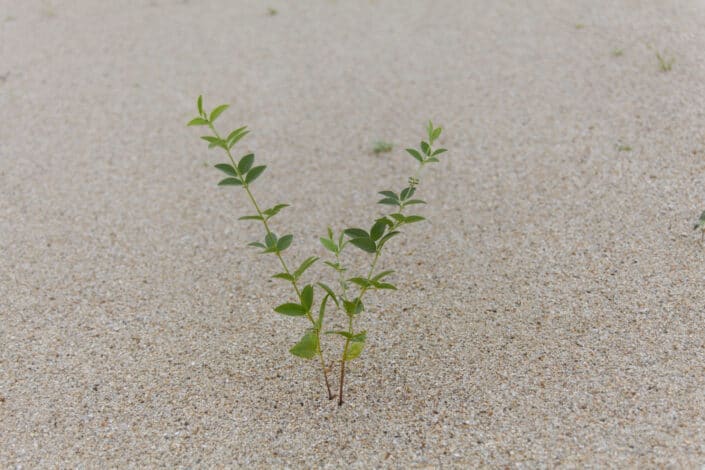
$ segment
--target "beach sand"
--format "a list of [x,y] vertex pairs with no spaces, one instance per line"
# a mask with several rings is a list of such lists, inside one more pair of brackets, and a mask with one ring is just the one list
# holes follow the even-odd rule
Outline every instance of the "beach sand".
[[[333,1],[128,0],[117,2],[80,0],[0,1],[0,467],[129,467],[358,468],[481,467],[698,467],[705,464],[705,247],[691,227],[705,206],[705,8],[697,1]],[[428,118],[444,128],[442,162],[425,170],[417,195],[429,203],[418,210],[429,221],[409,226],[381,258],[380,268],[393,269],[398,291],[371,294],[357,328],[369,331],[364,355],[349,364],[345,405],[326,400],[318,365],[287,353],[306,328],[306,321],[273,313],[272,307],[293,299],[286,285],[269,277],[279,271],[274,257],[260,257],[245,244],[264,236],[259,225],[236,220],[251,211],[241,190],[216,187],[220,175],[211,167],[225,158],[198,139],[201,129],[185,127],[202,92],[207,108],[226,102],[233,106],[217,121],[223,132],[248,124],[253,132],[238,145],[238,152],[253,151],[268,169],[251,188],[264,205],[293,204],[272,221],[275,231],[296,236],[285,257],[294,265],[310,255],[326,256],[318,241],[327,227],[366,226],[386,208],[376,205],[378,190],[402,188],[415,163],[402,149],[418,144]],[[306,275],[307,282],[335,279],[320,261]],[[380,139],[395,143],[393,152],[374,156],[371,146]],[[328,337],[327,361],[339,356],[339,343]],[[655,53],[674,61],[671,71],[661,71]]]

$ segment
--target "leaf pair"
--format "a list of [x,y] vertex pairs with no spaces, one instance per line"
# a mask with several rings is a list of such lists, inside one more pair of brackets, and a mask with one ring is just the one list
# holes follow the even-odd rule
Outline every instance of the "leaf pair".
[[211,111],[210,116],[208,116],[204,110],[203,106],[203,102],[202,95],[200,95],[197,100],[197,109],[200,116],[189,121],[188,126],[198,126],[207,125],[213,122],[230,106],[226,104],[220,105]]
[[332,252],[337,255],[342,251],[344,244],[344,233],[341,233],[338,239],[337,244],[334,240],[334,234],[331,228],[329,226],[327,230],[328,234],[328,238],[321,237],[319,240],[324,247],[328,250]]
[[263,221],[261,220],[267,221],[272,217],[277,214],[284,208],[289,207],[289,204],[278,204],[261,212],[263,216],[257,215],[250,215],[242,216],[237,220],[258,220]]
[[421,204],[425,204],[425,201],[418,199],[410,199],[415,192],[416,188],[414,186],[410,186],[400,191],[402,192],[398,195],[392,191],[382,191],[378,193],[386,197],[378,201],[379,204],[398,206],[401,209],[408,205]]
[[435,128],[430,120],[427,127],[428,141],[420,141],[420,149],[407,148],[406,151],[416,160],[423,165],[427,163],[439,162],[437,156],[447,151],[446,149],[441,148],[434,151],[432,148],[433,143],[439,138],[442,132],[442,127]]
[[270,232],[265,236],[265,240],[264,244],[260,242],[252,242],[247,245],[263,249],[262,253],[279,253],[285,250],[290,246],[293,239],[293,235],[289,234],[283,236],[279,238],[272,232]]
[[272,276],[274,278],[282,279],[291,282],[296,282],[310,266],[314,264],[319,258],[317,257],[308,257],[292,274],[285,272],[279,273]]
[[307,285],[301,290],[300,303],[285,303],[274,308],[274,311],[281,314],[289,316],[304,316],[310,312],[313,302],[313,298],[314,294],[312,285]]
[[336,334],[346,338],[348,342],[343,359],[349,361],[359,357],[364,348],[366,337],[366,330],[356,334],[350,333],[346,331],[327,331],[326,334]]

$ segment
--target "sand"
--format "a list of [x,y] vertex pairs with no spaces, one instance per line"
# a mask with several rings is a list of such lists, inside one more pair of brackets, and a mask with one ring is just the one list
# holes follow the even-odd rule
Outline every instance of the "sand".
[[[395,468],[444,467],[696,467],[705,464],[705,250],[692,226],[705,205],[705,7],[698,1],[333,1],[127,0],[116,2],[80,0],[0,1],[0,468],[97,467]],[[326,400],[317,367],[286,352],[303,333],[305,322],[275,314],[271,308],[292,298],[285,285],[268,277],[278,271],[274,259],[258,256],[244,245],[263,236],[258,226],[235,220],[250,211],[240,191],[215,187],[220,152],[206,150],[197,129],[185,127],[202,92],[208,108],[225,101],[233,106],[218,120],[224,131],[246,124],[253,132],[240,145],[270,167],[252,188],[263,204],[292,203],[273,223],[277,231],[296,235],[287,259],[325,254],[317,239],[326,229],[366,224],[381,211],[375,191],[401,188],[414,163],[402,149],[419,141],[427,118],[445,127],[443,162],[424,173],[418,195],[430,203],[419,210],[429,221],[409,227],[381,259],[400,290],[371,295],[358,327],[369,331],[366,351],[349,366],[345,406]],[[375,157],[371,147],[380,138],[396,144],[393,152]],[[675,61],[671,71],[661,71],[655,52]],[[307,279],[332,279],[319,262]]]

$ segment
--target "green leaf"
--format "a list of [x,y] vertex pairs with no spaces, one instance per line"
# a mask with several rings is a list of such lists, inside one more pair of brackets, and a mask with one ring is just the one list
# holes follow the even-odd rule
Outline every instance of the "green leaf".
[[344,358],[345,361],[350,361],[360,356],[364,348],[365,344],[364,340],[358,341],[351,340],[345,353]]
[[307,310],[305,311],[310,311],[313,304],[313,297],[314,295],[313,286],[309,284],[302,289],[301,294],[302,306]]
[[405,206],[409,205],[418,204],[426,204],[426,202],[422,200],[418,199],[414,199],[406,201],[404,203]]
[[207,125],[208,121],[202,118],[198,117],[197,117],[188,122],[187,126],[200,126]]
[[291,244],[293,239],[293,235],[289,234],[283,236],[278,240],[277,245],[277,250],[281,252],[282,251],[286,250]]
[[405,217],[405,223],[412,223],[421,221],[426,220],[425,217],[424,217],[417,215],[410,215]]
[[344,272],[346,269],[342,267],[339,263],[335,263],[328,261],[324,261],[324,265],[325,264],[329,266],[335,270],[339,272]]
[[290,282],[294,282],[295,280],[294,276],[285,272],[281,272],[276,274],[271,277],[274,278],[285,280]]
[[220,163],[222,164],[216,164],[214,167],[227,174],[228,175],[238,177],[237,173],[233,167],[229,164],[225,163]]
[[278,213],[284,208],[289,207],[289,204],[278,204],[273,207],[265,210],[264,209],[263,213],[266,217],[268,219],[272,217]]
[[349,316],[354,315],[361,313],[364,309],[364,305],[358,297],[350,301],[343,300],[344,309]]
[[406,151],[413,157],[420,162],[423,162],[423,158],[421,154],[415,149],[407,148]]
[[263,165],[261,166],[257,166],[253,168],[247,173],[245,180],[247,184],[253,183],[252,182],[259,177],[266,168],[266,167],[267,166]]
[[203,100],[202,95],[199,95],[198,99],[197,100],[197,109],[199,113],[199,115],[203,116],[205,114],[203,110]]
[[416,189],[415,187],[408,187],[403,190],[402,190],[400,195],[401,199],[401,200],[405,200],[412,196],[415,193]]
[[430,157],[426,159],[426,162],[439,162],[440,160],[438,158],[434,157]]
[[378,243],[378,246],[382,247],[388,240],[397,235],[401,232],[397,231],[393,231],[388,233],[381,238]]
[[430,146],[427,142],[423,141],[420,144],[421,150],[422,150],[424,154],[428,156],[430,153]]
[[369,238],[370,236],[365,230],[357,228],[351,228],[344,230],[344,234],[352,238]]
[[438,155],[447,151],[448,150],[444,148],[440,148],[436,150],[430,155],[433,157]]
[[348,281],[360,286],[360,287],[367,288],[373,286],[373,283],[366,279],[361,277],[355,277],[348,279]]
[[369,238],[354,238],[349,241],[357,247],[369,253],[376,253],[376,246],[374,241]]
[[325,334],[334,334],[342,336],[348,339],[353,339],[354,335],[347,331],[341,330],[333,330],[329,331],[326,331]]
[[389,191],[381,191],[377,194],[380,194],[387,197],[388,198],[394,199],[398,199],[398,197],[395,192]]
[[312,331],[308,331],[296,345],[295,345],[289,350],[291,354],[306,359],[310,359],[316,356],[318,352],[319,342],[318,336]]
[[387,271],[383,271],[374,276],[371,280],[374,282],[380,281],[380,280],[389,275],[395,272],[396,271],[390,270],[385,270]]
[[247,173],[250,169],[254,161],[254,154],[251,153],[244,156],[239,160],[238,165],[238,169],[241,174],[243,174]]
[[374,225],[371,227],[370,234],[370,238],[374,241],[378,240],[383,234],[390,220],[383,218],[376,221]]
[[430,140],[432,140],[434,127],[431,120],[429,120],[426,130]]
[[320,332],[320,330],[322,326],[328,299],[330,299],[330,295],[326,294],[322,300],[319,309],[319,315],[316,323],[316,327]]
[[[225,140],[231,148],[233,144],[231,141],[235,138],[238,137],[238,140],[244,136],[246,132],[247,126],[243,126],[231,132]],[[242,136],[238,135],[242,134]]]
[[228,178],[221,180],[218,184],[218,186],[228,186],[230,185],[235,186],[240,186],[243,184],[242,183],[239,179],[230,177],[232,178]]
[[306,259],[293,274],[296,279],[297,279],[312,265],[320,258],[313,256]]
[[266,236],[265,239],[265,243],[268,248],[273,248],[277,246],[277,236],[273,232],[269,232]]
[[339,307],[339,303],[338,302],[337,297],[331,288],[327,285],[321,282],[317,283],[317,285],[325,290],[328,295],[333,300],[337,307]]
[[441,136],[442,129],[443,128],[439,127],[434,130],[433,131],[431,140],[434,141],[439,138],[440,134]]
[[259,248],[264,249],[266,248],[265,245],[260,242],[252,242],[247,245]]
[[398,200],[396,199],[388,198],[384,198],[380,200],[379,199],[378,203],[381,204],[397,206],[400,204]]
[[393,285],[393,284],[381,282],[374,282],[373,284],[376,289],[381,289],[379,290],[386,289],[393,290],[397,290],[396,286]]
[[239,220],[263,220],[261,216],[257,215],[245,215],[247,216],[242,216],[237,219]]
[[281,314],[289,316],[305,316],[307,311],[302,305],[294,303],[285,303],[275,307],[274,311]]
[[212,111],[209,118],[210,122],[214,122],[226,109],[228,109],[229,105],[225,104],[219,106],[212,110]]
[[334,253],[338,253],[338,247],[332,240],[321,237],[320,240],[321,243],[325,248]]
[[232,149],[238,141],[245,137],[250,132],[246,130],[241,132],[240,132],[234,136],[226,141],[229,149]]

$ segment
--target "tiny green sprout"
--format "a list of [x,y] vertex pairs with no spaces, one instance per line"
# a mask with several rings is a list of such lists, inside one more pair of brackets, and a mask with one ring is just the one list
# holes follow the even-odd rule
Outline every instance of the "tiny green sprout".
[[705,211],[703,211],[700,216],[697,222],[694,226],[694,230],[701,230],[701,244],[705,239]]
[[278,10],[274,8],[270,7],[266,9],[269,16],[274,16],[278,14]]
[[612,56],[615,57],[619,57],[623,56],[624,53],[623,49],[619,48],[614,48],[611,53]]
[[382,153],[387,153],[392,151],[393,149],[393,144],[389,142],[381,140],[374,142],[373,148],[373,152],[376,156]]
[[585,24],[581,23],[576,23],[575,25],[575,29],[579,29],[577,30],[583,29],[585,28]]
[[632,147],[628,145],[624,144],[618,143],[615,147],[617,151],[622,152],[630,152],[632,151]]
[[659,63],[659,67],[662,72],[667,72],[672,70],[673,65],[675,62],[675,58],[667,58],[658,51],[655,54],[657,59]]
[[[218,148],[225,153],[227,161],[214,165],[223,175],[217,186],[235,187],[243,191],[255,213],[240,216],[239,220],[255,221],[262,225],[264,237],[247,245],[264,254],[272,254],[282,270],[271,277],[288,283],[292,289],[291,296],[284,302],[273,308],[274,312],[287,317],[299,317],[307,323],[300,340],[288,350],[291,354],[305,360],[318,359],[329,400],[337,397],[332,391],[325,359],[326,348],[321,333],[338,337],[343,344],[339,359],[340,371],[337,396],[339,406],[343,404],[346,364],[363,354],[368,335],[366,331],[357,329],[358,318],[366,309],[364,300],[366,293],[397,289],[389,280],[394,271],[378,269],[384,247],[408,225],[425,220],[421,215],[408,213],[409,209],[426,202],[416,197],[421,171],[427,164],[439,162],[438,156],[447,150],[433,147],[443,130],[429,121],[426,140],[421,141],[418,148],[405,149],[417,162],[417,171],[408,180],[408,185],[397,192],[389,190],[379,192],[384,198],[378,203],[391,207],[381,216],[376,216],[367,229],[352,227],[336,232],[329,226],[325,237],[320,237],[320,243],[330,258],[323,263],[331,268],[332,281],[312,280],[306,271],[321,258],[311,256],[294,265],[286,250],[293,244],[293,234],[276,235],[272,219],[290,204],[280,203],[264,210],[253,193],[253,184],[264,172],[267,166],[255,164],[255,154],[249,153],[236,158],[235,145],[250,132],[244,126],[222,135],[213,124],[229,106],[221,105],[208,112],[204,109],[203,100],[199,95],[196,106],[198,115],[188,122],[188,126],[204,127],[210,132],[200,138],[208,144],[209,149]],[[361,264],[350,260],[355,255],[364,257],[369,266],[361,273],[352,273],[352,267]],[[331,316],[336,316],[347,325],[328,330],[325,326]],[[350,246],[361,251],[346,250]]]

